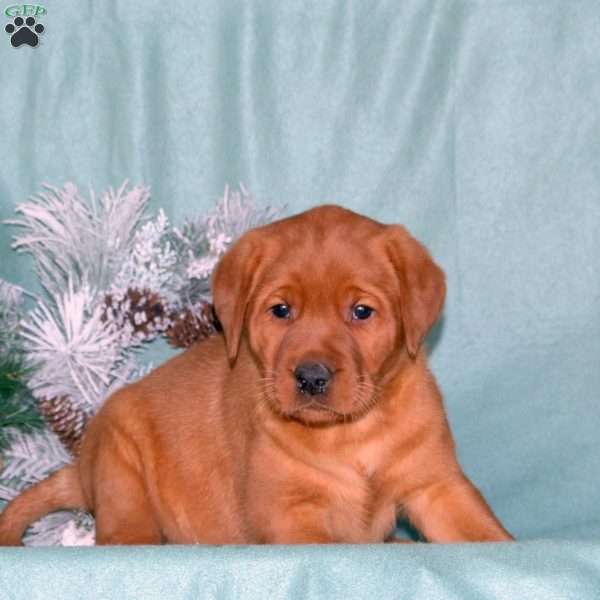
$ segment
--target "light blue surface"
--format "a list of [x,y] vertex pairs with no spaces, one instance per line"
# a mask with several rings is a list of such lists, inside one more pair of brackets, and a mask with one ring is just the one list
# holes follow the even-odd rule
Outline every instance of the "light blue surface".
[[[448,274],[449,294],[443,321],[430,338],[433,367],[443,389],[463,465],[510,530],[528,543],[509,546],[213,549],[185,548],[53,551],[0,551],[0,598],[145,598],[312,597],[487,598],[597,598],[600,590],[600,11],[597,0],[412,0],[381,2],[105,2],[65,0],[45,3],[43,43],[37,48],[13,48],[0,36],[0,219],[13,217],[15,205],[47,181],[56,185],[70,179],[83,187],[117,185],[125,178],[153,186],[153,207],[164,207],[175,222],[207,209],[227,184],[242,181],[262,202],[285,203],[294,211],[322,202],[336,202],[389,222],[403,222],[428,246]],[[34,288],[29,260],[12,254],[8,227],[0,231],[0,277]]]
[[[597,597],[600,586],[600,549],[597,544],[541,541],[510,546],[477,544],[457,547],[425,545],[410,547],[398,545],[385,546],[217,547],[160,547],[65,549],[58,551],[44,549],[6,550],[3,562],[11,568],[0,571],[0,589],[10,590],[2,596],[3,600],[92,599],[97,600],[120,599],[159,600],[175,598],[189,600],[200,598],[233,599],[237,598],[312,600],[341,597],[346,600],[387,599],[425,600],[473,598],[479,600],[513,599],[578,600]],[[28,585],[29,580],[39,582],[37,586]],[[13,583],[18,577],[21,582],[18,587]]]

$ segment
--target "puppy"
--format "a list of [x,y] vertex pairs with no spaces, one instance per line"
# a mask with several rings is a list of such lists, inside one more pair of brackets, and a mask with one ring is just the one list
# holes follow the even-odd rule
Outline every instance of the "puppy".
[[18,545],[28,524],[50,511],[66,508],[90,510],[95,516],[97,544],[209,543],[213,544],[284,543],[370,543],[388,541],[401,513],[431,542],[506,541],[512,538],[459,467],[439,390],[426,362],[422,341],[440,314],[445,296],[445,276],[424,248],[401,226],[385,225],[337,206],[322,206],[246,233],[225,255],[216,269],[213,283],[214,303],[224,333],[198,344],[110,397],[86,430],[79,459],[16,497],[0,516],[0,545]]

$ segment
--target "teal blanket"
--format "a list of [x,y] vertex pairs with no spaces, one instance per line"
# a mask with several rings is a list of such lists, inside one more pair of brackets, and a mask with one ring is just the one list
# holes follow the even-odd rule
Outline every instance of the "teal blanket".
[[[261,203],[286,204],[289,212],[332,201],[388,222],[402,222],[426,244],[448,275],[449,296],[442,321],[429,338],[432,367],[442,387],[463,466],[505,524],[522,542],[513,545],[260,548],[201,548],[0,550],[0,598],[331,598],[597,598],[600,585],[600,4],[595,0],[416,0],[369,2],[313,1],[191,2],[47,0],[39,46],[12,47],[8,32],[0,42],[0,219],[13,218],[15,206],[46,182],[59,185],[68,180],[102,189],[126,179],[151,185],[154,208],[163,207],[173,222],[206,211],[227,184],[242,181]],[[0,277],[34,290],[36,280],[29,260],[11,251],[9,227],[0,228]]]

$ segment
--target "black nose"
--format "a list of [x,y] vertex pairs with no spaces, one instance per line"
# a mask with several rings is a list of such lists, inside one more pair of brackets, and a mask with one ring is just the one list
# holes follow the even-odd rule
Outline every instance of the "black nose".
[[325,393],[334,374],[324,365],[319,363],[307,363],[299,365],[294,372],[297,382],[297,386],[300,392],[312,395],[316,395]]

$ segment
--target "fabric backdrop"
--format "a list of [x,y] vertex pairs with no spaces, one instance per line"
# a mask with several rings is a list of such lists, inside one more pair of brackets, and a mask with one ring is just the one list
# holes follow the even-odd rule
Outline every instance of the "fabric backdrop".
[[[0,47],[0,220],[14,217],[14,207],[47,182],[57,185],[70,181],[99,190],[127,179],[152,186],[153,207],[163,207],[175,223],[209,208],[227,183],[243,182],[261,203],[286,204],[290,213],[323,202],[336,202],[388,222],[403,222],[426,244],[447,273],[449,293],[443,319],[429,339],[433,369],[443,389],[462,464],[508,528],[524,543],[506,546],[184,549],[0,550],[0,598],[43,598],[52,586],[53,597],[79,598],[95,589],[98,597],[179,598],[214,597],[345,597],[466,598],[498,597],[593,598],[600,586],[600,6],[597,0],[446,0],[193,2],[46,0],[40,46],[13,48],[3,30]],[[0,277],[34,290],[36,284],[30,261],[10,249],[11,229],[0,228]]]

